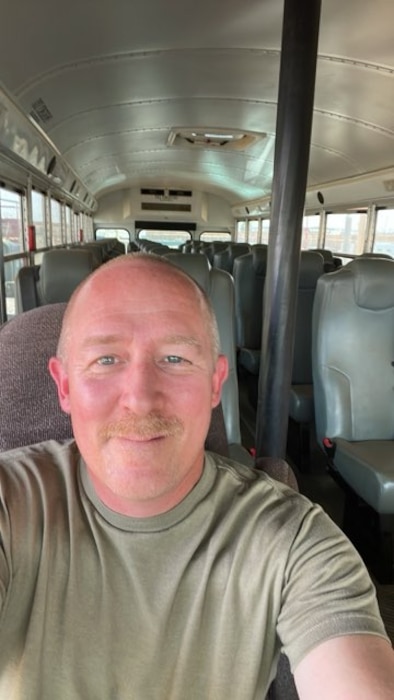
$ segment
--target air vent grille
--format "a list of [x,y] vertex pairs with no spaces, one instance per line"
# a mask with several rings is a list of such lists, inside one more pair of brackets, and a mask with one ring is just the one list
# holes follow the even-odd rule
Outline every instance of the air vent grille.
[[183,212],[191,212],[191,205],[189,204],[163,203],[165,202],[141,202],[141,209],[147,211],[160,211]]
[[192,197],[192,190],[175,189],[153,188],[140,188],[140,194],[144,196],[152,196],[165,198],[172,197]]
[[175,128],[170,131],[167,141],[167,146],[174,147],[214,149],[237,150],[243,150],[267,136],[262,132],[253,132],[227,129],[202,127],[195,128]]
[[30,112],[30,116],[37,122],[39,123],[45,124],[51,120],[53,116],[48,107],[42,98],[39,98],[32,103],[32,108]]

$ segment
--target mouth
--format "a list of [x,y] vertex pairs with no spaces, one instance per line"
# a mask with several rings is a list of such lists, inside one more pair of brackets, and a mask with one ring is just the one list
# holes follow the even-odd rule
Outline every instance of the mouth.
[[160,442],[165,439],[169,435],[155,435],[149,436],[143,435],[128,435],[121,434],[117,435],[111,435],[110,439],[115,440],[126,445],[149,445],[154,444]]
[[101,434],[104,440],[108,440],[115,439],[125,444],[144,445],[151,445],[161,443],[165,438],[179,436],[183,431],[183,423],[175,416],[167,418],[153,414],[151,414],[143,418],[132,415],[127,416],[120,420],[109,424],[102,429]]

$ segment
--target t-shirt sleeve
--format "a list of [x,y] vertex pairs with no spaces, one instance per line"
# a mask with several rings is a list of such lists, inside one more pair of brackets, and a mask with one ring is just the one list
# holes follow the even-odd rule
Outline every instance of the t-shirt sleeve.
[[282,602],[277,627],[278,634],[293,671],[307,653],[322,642],[334,637],[352,634],[374,634],[387,637],[379,611],[374,587],[364,564],[353,546],[340,530],[318,506],[311,506],[302,521],[290,548],[286,569],[286,576],[282,594]]

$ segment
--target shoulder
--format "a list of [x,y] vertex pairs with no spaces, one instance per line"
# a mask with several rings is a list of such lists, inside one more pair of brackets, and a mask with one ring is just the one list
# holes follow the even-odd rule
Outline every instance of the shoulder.
[[209,452],[207,458],[207,467],[215,473],[215,480],[211,498],[215,499],[215,508],[219,510],[222,517],[225,513],[227,518],[233,518],[251,540],[262,537],[266,540],[275,538],[276,544],[283,544],[283,552],[288,551],[296,539],[304,521],[313,520],[323,521],[323,529],[327,527],[328,518],[319,507],[290,487],[274,479],[261,470],[254,469]]
[[26,490],[38,488],[44,492],[51,489],[54,484],[71,479],[76,470],[79,459],[79,453],[74,441],[59,442],[52,440],[31,445],[17,448],[0,454],[0,493],[3,498],[8,498],[15,495],[19,488]]

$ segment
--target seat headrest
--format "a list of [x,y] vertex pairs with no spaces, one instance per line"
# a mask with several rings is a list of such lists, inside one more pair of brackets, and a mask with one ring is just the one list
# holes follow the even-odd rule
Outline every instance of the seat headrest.
[[268,247],[260,247],[262,248],[252,247],[253,267],[256,274],[261,275],[265,275],[266,273],[268,254]]
[[324,273],[324,257],[318,252],[306,251],[302,251],[300,258],[299,272],[298,289],[314,289],[316,286],[318,278]]
[[69,439],[72,435],[70,417],[61,411],[58,401],[56,387],[49,374],[47,367],[49,358],[55,353],[66,303],[41,306],[18,315],[0,328],[0,367],[1,377],[0,410],[0,450],[7,450],[24,445],[32,444],[51,438],[60,440]]
[[366,257],[361,257],[354,260],[342,269],[352,274],[353,278],[353,287],[355,300],[358,306],[364,308],[372,310],[382,310],[394,307],[394,259]]
[[206,256],[204,255],[189,253],[170,253],[164,256],[164,257],[168,258],[171,262],[181,268],[195,280],[206,293],[209,293],[210,283],[210,279],[209,275],[210,269],[210,264]]
[[59,303],[68,301],[71,295],[81,281],[86,277],[97,267],[95,259],[91,252],[86,249],[61,249],[44,252],[40,269],[39,284],[39,293],[42,304],[48,304]]

